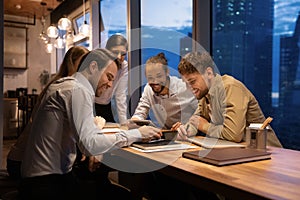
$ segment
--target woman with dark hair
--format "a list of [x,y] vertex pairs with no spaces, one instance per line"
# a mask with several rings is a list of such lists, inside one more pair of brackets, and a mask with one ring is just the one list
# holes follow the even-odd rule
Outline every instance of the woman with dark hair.
[[[128,44],[126,38],[119,34],[115,34],[110,37],[107,42],[105,48],[111,51],[114,55],[118,57],[118,58],[121,63],[121,69],[119,70],[112,87],[106,90],[101,96],[95,98],[95,104],[96,114],[101,116],[108,122],[114,122],[118,121],[121,125],[122,124],[126,123],[127,119],[127,100],[128,78],[128,64],[125,59],[128,49]],[[117,117],[113,115],[112,104],[112,100],[114,96],[116,107]],[[119,120],[114,120],[117,118]]]

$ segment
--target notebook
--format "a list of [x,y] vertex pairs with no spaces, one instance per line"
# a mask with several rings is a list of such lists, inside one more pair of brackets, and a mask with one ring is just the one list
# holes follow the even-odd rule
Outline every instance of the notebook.
[[271,159],[271,154],[270,152],[254,149],[242,148],[231,147],[227,148],[217,148],[192,151],[188,152],[185,152],[181,155],[185,158],[187,158],[199,161],[218,166],[221,166],[242,163],[247,162],[251,162],[260,160]]
[[220,148],[237,147],[245,147],[246,145],[247,144],[237,143],[233,142],[217,138],[201,137],[190,137],[192,138],[188,138],[188,141],[195,144],[205,148]]

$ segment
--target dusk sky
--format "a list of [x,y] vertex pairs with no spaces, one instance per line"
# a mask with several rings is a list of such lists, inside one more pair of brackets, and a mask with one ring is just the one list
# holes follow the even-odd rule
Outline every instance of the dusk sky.
[[[142,25],[148,26],[167,27],[171,27],[192,26],[192,13],[191,15],[192,7],[192,0],[142,0]],[[275,4],[274,9],[274,25],[275,33],[284,34],[290,34],[293,32],[298,13],[300,10],[300,0],[274,0]],[[104,24],[107,29],[117,29],[121,27],[125,27],[126,23],[126,12],[127,8],[126,0],[101,0],[103,18],[105,19]]]

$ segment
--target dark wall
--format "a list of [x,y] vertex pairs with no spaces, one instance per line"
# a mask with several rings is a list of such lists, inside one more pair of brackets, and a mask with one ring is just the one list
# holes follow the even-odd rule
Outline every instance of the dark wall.
[[[50,16],[51,24],[56,24],[60,18],[64,16],[64,15],[68,15],[83,4],[83,1],[81,0],[66,0],[62,2],[56,9],[51,12]],[[86,3],[87,0],[85,0]]]

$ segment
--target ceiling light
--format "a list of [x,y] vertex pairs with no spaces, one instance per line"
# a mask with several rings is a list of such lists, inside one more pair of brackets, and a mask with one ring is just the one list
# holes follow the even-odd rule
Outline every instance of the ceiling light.
[[39,35],[39,39],[44,42],[48,41],[48,37],[44,30],[45,26],[45,19],[43,15],[41,19],[42,26],[42,30],[40,34]]
[[58,24],[58,28],[61,30],[67,30],[71,29],[72,25],[70,20],[66,17],[63,17],[59,19]]
[[48,27],[47,32],[48,37],[53,38],[57,38],[58,36],[58,28],[57,30],[56,26],[52,25]]
[[55,40],[54,47],[58,49],[63,49],[64,47],[64,41],[60,36]]
[[23,7],[19,4],[18,4],[14,6],[16,7],[15,8],[19,10]]
[[79,33],[85,36],[89,36],[89,25],[85,23],[83,24],[79,27]]
[[47,53],[52,53],[52,52],[54,48],[53,49],[53,44],[51,43],[47,43],[45,47],[47,49],[45,49]]
[[89,36],[89,24],[88,26],[85,16],[86,18],[85,14],[86,16],[85,9],[85,0],[83,0],[83,14],[84,20],[83,24],[79,27],[79,33],[85,36]]

